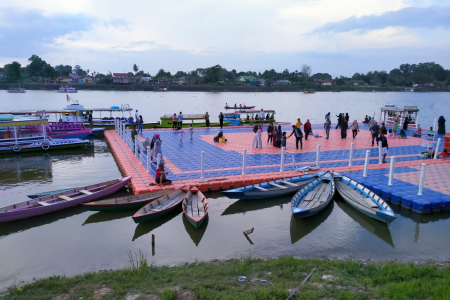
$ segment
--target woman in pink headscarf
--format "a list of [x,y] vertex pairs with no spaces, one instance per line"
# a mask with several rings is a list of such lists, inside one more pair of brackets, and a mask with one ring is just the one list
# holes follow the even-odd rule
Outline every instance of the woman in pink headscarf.
[[153,162],[156,162],[158,154],[161,154],[161,158],[163,157],[162,153],[161,146],[162,141],[160,140],[160,136],[159,134],[155,134],[153,140],[154,145],[153,154]]

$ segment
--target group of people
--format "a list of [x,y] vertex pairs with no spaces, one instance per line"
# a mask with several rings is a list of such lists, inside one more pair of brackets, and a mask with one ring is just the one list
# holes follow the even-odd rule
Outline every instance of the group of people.
[[[246,107],[245,104],[245,102],[242,106],[240,103],[238,107],[235,102],[234,107],[235,108],[239,108]],[[227,102],[225,106],[227,107],[231,107],[232,106],[228,106]]]
[[181,111],[180,112],[178,116],[177,115],[175,112],[174,115],[172,117],[172,121],[173,125],[172,129],[175,130],[179,130],[179,128],[182,128],[183,124],[183,119],[184,117]]

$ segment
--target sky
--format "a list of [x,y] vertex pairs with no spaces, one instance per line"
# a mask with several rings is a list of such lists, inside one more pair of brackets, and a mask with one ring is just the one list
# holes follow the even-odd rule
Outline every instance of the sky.
[[352,76],[355,72],[364,73],[375,70],[388,72],[404,63],[436,62],[450,69],[450,0],[413,1],[409,0],[246,0],[210,1],[202,0],[178,1],[173,0],[153,1],[79,0],[75,1],[45,0],[0,1],[0,67],[15,60],[25,66],[29,57],[36,54],[53,66],[61,64],[78,65],[93,72],[131,72],[133,64],[137,64],[139,69],[154,75],[161,69],[172,72],[187,71],[219,65],[229,70],[262,72],[267,69],[300,71],[302,64],[310,65],[313,73],[328,73],[334,76]]

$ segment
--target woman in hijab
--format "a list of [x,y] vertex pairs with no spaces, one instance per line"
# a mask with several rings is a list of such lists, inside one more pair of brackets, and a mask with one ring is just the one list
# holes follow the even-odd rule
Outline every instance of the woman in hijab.
[[359,130],[359,126],[357,120],[355,119],[352,124],[351,126],[352,128],[353,138],[355,138],[356,137]]
[[398,129],[398,125],[400,121],[400,116],[401,115],[397,114],[394,119],[393,129],[393,133],[395,137],[396,136]]
[[224,116],[222,112],[220,112],[219,117],[220,127],[222,130],[223,126]]
[[273,127],[272,123],[270,123],[267,129],[268,137],[267,144],[268,146],[269,142],[272,142]]
[[438,134],[440,134],[444,135],[446,132],[445,127],[445,123],[446,121],[444,117],[442,116],[440,116],[438,120]]
[[256,148],[262,148],[262,142],[261,133],[261,129],[256,125],[255,124],[253,131],[255,133],[253,142],[252,146]]
[[206,127],[210,127],[210,123],[209,116],[208,112],[206,112],[205,117]]
[[343,119],[341,125],[341,139],[345,139],[347,137],[348,123],[345,119]]
[[278,131],[276,126],[273,126],[272,136],[273,142],[273,147],[276,147],[276,139]]
[[281,124],[280,126],[279,124],[277,133],[276,138],[276,147],[281,148],[281,143],[282,135]]
[[150,137],[146,137],[146,138],[143,144],[144,149],[146,150],[148,149],[146,148],[151,146],[151,142],[149,138]]
[[404,121],[403,126],[403,130],[407,130],[408,129],[408,125],[409,117],[407,116],[406,115]]
[[153,162],[156,162],[158,154],[161,154],[161,158],[163,157],[162,153],[161,146],[162,141],[160,140],[160,136],[159,134],[155,134],[154,139],[154,145],[153,158]]

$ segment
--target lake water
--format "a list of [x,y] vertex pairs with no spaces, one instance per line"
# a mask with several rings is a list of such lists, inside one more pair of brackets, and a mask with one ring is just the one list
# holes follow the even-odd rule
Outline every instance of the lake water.
[[[154,221],[136,225],[130,217],[135,211],[111,213],[91,212],[79,207],[52,214],[21,221],[0,224],[0,288],[17,281],[62,274],[71,275],[87,271],[118,268],[128,266],[128,253],[145,252],[150,261],[158,265],[171,265],[198,260],[225,259],[250,256],[267,257],[290,255],[301,257],[316,257],[370,259],[395,259],[412,261],[432,259],[441,260],[450,259],[450,212],[422,215],[393,206],[398,218],[389,226],[365,217],[347,205],[337,196],[333,204],[315,217],[302,220],[292,219],[289,207],[290,196],[259,201],[238,201],[229,199],[217,193],[207,193],[210,208],[208,221],[199,229],[193,228],[182,215],[181,210]],[[321,123],[325,113],[349,112],[351,118],[361,119],[367,114],[379,116],[379,108],[387,103],[399,106],[414,105],[419,106],[421,123],[430,126],[438,115],[450,116],[450,93],[362,93],[353,92],[305,94],[295,93],[195,93],[113,92],[81,91],[71,96],[87,107],[106,107],[125,104],[139,110],[147,121],[158,120],[160,115],[182,111],[186,113],[203,113],[207,110],[213,117],[223,110],[224,104],[245,103],[259,108],[276,109],[278,121],[293,121],[298,117]],[[0,156],[0,206],[25,200],[27,194],[77,186],[117,178],[121,175],[105,141],[101,139],[93,139],[87,148],[24,155]],[[60,109],[66,105],[65,95],[46,91],[29,91],[25,94],[10,94],[0,90],[1,110],[42,109]],[[247,239],[242,232],[253,227],[255,231]],[[151,234],[156,236],[156,247],[152,249]]]

